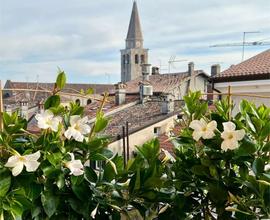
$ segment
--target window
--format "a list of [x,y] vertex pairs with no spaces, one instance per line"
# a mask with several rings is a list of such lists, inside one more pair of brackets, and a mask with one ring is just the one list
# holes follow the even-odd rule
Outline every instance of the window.
[[159,136],[161,132],[161,127],[154,127],[154,136]]
[[90,99],[87,100],[87,105],[91,104],[92,102],[92,100]]
[[130,57],[127,53],[126,58],[126,64],[129,64],[130,62]]
[[80,103],[81,105],[80,99],[76,99],[75,103],[80,106]]
[[138,64],[139,62],[139,57],[137,53],[135,56],[135,64]]
[[122,57],[122,64],[125,65],[126,63],[126,56],[124,54]]
[[145,56],[143,55],[141,55],[141,64],[144,64],[145,62]]

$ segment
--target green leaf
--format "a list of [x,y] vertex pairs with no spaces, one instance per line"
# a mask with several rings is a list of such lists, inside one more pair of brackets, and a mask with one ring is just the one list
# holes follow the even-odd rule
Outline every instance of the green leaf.
[[136,177],[135,181],[134,190],[136,190],[140,189],[140,183],[141,185],[140,180],[140,169],[138,168],[137,170]]
[[11,179],[10,172],[5,168],[0,168],[0,198],[5,196],[9,190],[11,183]]
[[87,88],[86,94],[89,95],[93,94],[94,93],[94,89],[93,88],[89,88],[88,90]]
[[61,190],[65,185],[65,177],[63,173],[61,173],[58,177],[56,183],[57,187]]
[[255,143],[254,143],[247,138],[244,138],[241,145],[240,146],[236,152],[237,155],[242,156],[243,156],[255,153],[257,150]]
[[93,182],[95,183],[97,180],[97,175],[95,171],[90,167],[85,167],[85,176],[88,181]]
[[194,165],[191,169],[192,172],[196,175],[202,176],[206,175],[207,177],[208,173],[208,167],[207,167],[200,165]]
[[10,206],[10,210],[12,215],[14,216],[16,220],[20,220],[22,219],[22,215],[24,211],[24,207],[18,202],[13,202]]
[[270,142],[268,142],[263,146],[262,151],[265,152],[269,152],[270,150]]
[[52,107],[58,107],[60,104],[60,96],[58,95],[52,95],[54,96],[50,96],[46,101],[44,105],[45,109],[48,109]]
[[217,179],[218,177],[218,173],[216,167],[213,165],[212,164],[209,168],[209,169],[211,176]]
[[55,166],[60,162],[62,158],[62,154],[59,152],[57,153],[48,153],[46,156],[49,162],[54,166]]
[[82,182],[81,184],[73,185],[72,183],[72,190],[78,199],[79,199],[83,202],[88,201],[89,197],[90,195],[91,197],[91,194],[88,184],[85,183],[87,182]]
[[57,77],[56,84],[58,89],[59,88],[60,90],[63,89],[66,83],[66,76],[64,71],[60,71]]
[[102,114],[99,114],[97,117],[95,124],[94,130],[96,133],[100,132],[105,129],[108,123],[108,119],[104,118]]
[[261,140],[263,140],[270,135],[270,122],[268,121],[263,127],[260,134]]
[[260,158],[256,158],[253,163],[252,165],[252,169],[257,176],[264,172],[264,163],[262,159]]
[[248,167],[244,164],[242,164],[239,169],[239,173],[242,178],[245,179],[246,179],[249,173]]
[[55,196],[52,192],[48,191],[44,191],[41,195],[41,201],[45,212],[48,216],[49,218],[56,212],[59,202],[59,197]]

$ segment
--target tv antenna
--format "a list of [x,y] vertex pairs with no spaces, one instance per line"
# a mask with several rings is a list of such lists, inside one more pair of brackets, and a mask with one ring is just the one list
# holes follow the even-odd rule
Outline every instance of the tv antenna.
[[184,59],[182,59],[176,60],[176,55],[172,55],[169,60],[168,63],[168,73],[170,73],[171,67],[175,68],[174,63],[188,61]]

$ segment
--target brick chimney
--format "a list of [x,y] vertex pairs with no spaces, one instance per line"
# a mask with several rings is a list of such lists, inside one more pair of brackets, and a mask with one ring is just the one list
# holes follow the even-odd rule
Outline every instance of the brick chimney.
[[126,93],[126,84],[121,82],[118,83],[114,85],[115,87],[115,101],[116,105],[121,105],[125,103]]
[[216,65],[212,65],[211,68],[211,75],[212,77],[218,74],[220,74],[221,70],[221,68],[219,64],[214,64]]

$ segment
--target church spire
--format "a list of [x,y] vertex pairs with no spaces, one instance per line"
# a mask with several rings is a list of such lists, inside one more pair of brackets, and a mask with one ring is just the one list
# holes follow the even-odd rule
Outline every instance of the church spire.
[[136,1],[134,1],[133,4],[132,12],[130,20],[128,32],[126,40],[126,48],[135,48],[142,47],[143,39],[142,31],[141,28],[139,15]]

